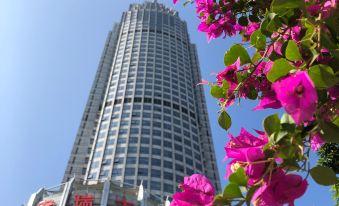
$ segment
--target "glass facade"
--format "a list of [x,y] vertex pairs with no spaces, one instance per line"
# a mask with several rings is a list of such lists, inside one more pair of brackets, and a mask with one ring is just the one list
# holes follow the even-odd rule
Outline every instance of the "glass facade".
[[[154,194],[165,195],[171,194],[177,190],[177,184],[182,181],[184,176],[196,173],[206,174],[215,184],[220,191],[220,185],[213,146],[203,91],[197,84],[200,80],[200,73],[195,46],[190,43],[186,23],[180,19],[177,13],[156,2],[146,2],[142,4],[132,4],[127,12],[123,13],[121,23],[115,26],[109,36],[114,36],[112,45],[108,47],[113,51],[107,55],[104,51],[103,60],[109,56],[111,62],[106,82],[103,86],[102,98],[95,100],[99,105],[93,126],[91,139],[92,143],[87,145],[89,149],[86,154],[85,169],[86,173],[79,174],[89,184],[98,182],[108,178],[137,186],[143,179],[143,185]],[[66,179],[72,175],[70,161],[65,174]],[[75,159],[83,154],[72,151],[72,155]],[[73,149],[79,147],[76,142]],[[85,120],[80,124],[86,124]]]

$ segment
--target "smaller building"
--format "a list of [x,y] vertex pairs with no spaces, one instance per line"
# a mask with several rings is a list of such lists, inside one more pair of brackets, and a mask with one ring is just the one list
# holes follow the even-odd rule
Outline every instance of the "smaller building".
[[50,188],[41,188],[36,193],[32,194],[26,206],[162,206],[169,205],[168,201],[162,200],[159,196],[150,194],[140,186],[136,187],[132,187],[128,185],[123,185],[119,182],[115,182],[108,180],[90,185],[84,184],[83,180],[77,180],[73,178],[70,181]]

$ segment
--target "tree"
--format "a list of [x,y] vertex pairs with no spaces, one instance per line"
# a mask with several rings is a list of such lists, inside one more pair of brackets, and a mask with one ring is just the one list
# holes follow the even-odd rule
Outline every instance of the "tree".
[[[195,186],[188,181],[183,183],[184,193],[174,195],[173,205],[180,205],[184,202],[194,201],[188,195],[195,197],[205,205],[233,205],[252,204],[261,206],[291,204],[305,193],[308,185],[307,179],[310,175],[319,185],[331,185],[338,189],[338,175],[339,111],[339,35],[339,14],[335,0],[275,0],[269,1],[247,0],[189,0],[185,2],[195,4],[198,17],[201,21],[197,30],[206,33],[208,42],[223,35],[227,36],[242,35],[242,42],[233,45],[224,55],[225,69],[217,74],[216,82],[209,82],[212,96],[217,99],[220,108],[219,125],[227,131],[232,125],[231,117],[227,113],[227,108],[240,99],[259,100],[259,104],[254,109],[282,109],[286,112],[281,117],[277,114],[272,114],[263,120],[264,131],[257,131],[255,136],[243,128],[238,136],[230,135],[230,141],[225,145],[226,158],[231,160],[228,164],[226,174],[230,182],[221,194],[216,195],[211,201],[211,193],[206,194],[203,188],[206,183],[197,181]],[[309,153],[319,151],[319,165],[311,166]],[[256,50],[252,56],[245,47],[252,47]]]

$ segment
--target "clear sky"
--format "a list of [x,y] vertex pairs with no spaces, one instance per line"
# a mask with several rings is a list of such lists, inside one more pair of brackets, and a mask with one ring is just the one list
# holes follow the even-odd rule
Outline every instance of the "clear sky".
[[[48,187],[59,184],[62,178],[65,168],[99,61],[107,33],[111,28],[114,22],[119,22],[122,12],[126,10],[130,2],[144,2],[140,0],[102,0],[98,1],[88,0],[0,0],[0,152],[0,206],[16,206],[28,201],[31,193],[44,186]],[[203,78],[213,81],[215,77],[209,74],[224,69],[223,62],[223,54],[237,39],[219,39],[208,44],[204,34],[197,31],[198,21],[194,12],[194,6],[183,8],[181,4],[173,7],[178,10],[182,18],[187,21],[192,42],[197,43]],[[254,128],[261,129],[261,120],[271,111],[255,112],[250,111],[257,103],[243,101],[240,106],[234,106],[228,110],[233,119],[232,133],[237,134],[242,126],[250,130]],[[217,126],[217,108],[216,101],[206,94],[217,157],[218,164],[223,186],[227,183],[224,178],[226,164],[222,161],[224,157],[223,147],[227,140],[227,134]],[[296,205],[333,205],[328,188],[316,185],[310,180],[310,186],[304,197],[297,201]],[[162,0],[167,5],[173,8],[171,0]]]

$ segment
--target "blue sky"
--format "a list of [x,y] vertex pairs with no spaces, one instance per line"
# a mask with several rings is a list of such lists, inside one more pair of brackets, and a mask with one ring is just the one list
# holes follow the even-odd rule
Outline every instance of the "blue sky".
[[[29,195],[43,186],[52,186],[58,184],[61,180],[79,124],[104,44],[107,33],[115,22],[119,21],[122,12],[126,10],[130,2],[144,2],[140,0],[102,0],[98,1],[82,0],[60,0],[56,1],[36,0],[1,0],[0,5],[0,139],[1,144],[0,155],[1,168],[0,173],[0,197],[1,205],[8,206],[20,205],[28,200]],[[203,78],[213,81],[214,77],[209,74],[223,69],[223,54],[237,39],[218,39],[208,44],[204,34],[197,31],[198,20],[195,15],[193,5],[183,8],[181,4],[173,7],[178,10],[182,18],[187,21],[192,42],[197,43]],[[240,106],[234,106],[228,110],[233,119],[233,125],[229,132],[238,134],[240,127],[261,129],[261,122],[264,116],[273,111],[251,112],[256,102],[242,102]],[[222,183],[227,184],[223,178],[226,165],[222,161],[224,154],[223,147],[227,140],[227,134],[217,126],[217,115],[218,108],[215,100],[207,94],[207,101]],[[310,180],[310,186],[307,192],[301,199],[297,201],[296,205],[333,205],[328,188],[316,185]],[[171,0],[162,0],[167,5],[173,8]]]

